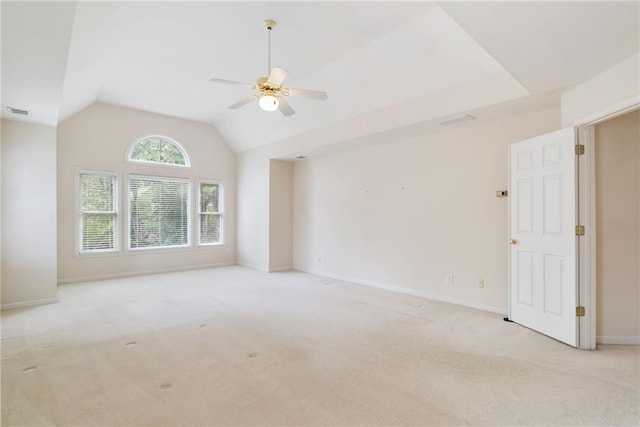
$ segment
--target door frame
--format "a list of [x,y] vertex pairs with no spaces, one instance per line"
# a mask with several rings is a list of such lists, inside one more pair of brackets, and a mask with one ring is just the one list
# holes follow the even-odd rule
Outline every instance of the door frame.
[[585,235],[578,239],[578,260],[579,304],[585,307],[585,316],[579,319],[579,332],[578,349],[596,350],[596,262],[597,258],[596,247],[596,211],[595,160],[595,125],[625,114],[640,108],[640,96],[635,96],[596,112],[588,116],[576,120],[573,124],[578,127],[578,143],[585,146],[585,154],[578,157],[578,210],[579,224],[584,225],[586,230]]

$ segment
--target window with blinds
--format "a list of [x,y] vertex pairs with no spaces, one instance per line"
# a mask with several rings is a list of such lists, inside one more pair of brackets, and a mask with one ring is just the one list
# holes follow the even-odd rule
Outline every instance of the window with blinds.
[[[120,253],[125,256],[139,251],[169,248],[181,248],[187,250],[193,247],[196,239],[198,246],[204,247],[224,244],[223,184],[217,181],[201,179],[192,171],[189,156],[180,144],[172,138],[159,135],[150,135],[137,139],[129,146],[125,168],[117,172],[79,169],[76,175],[76,203],[78,214],[75,221],[76,237],[76,253],[84,255],[96,253]],[[181,167],[180,173],[167,167]],[[126,176],[126,184],[119,179]]]
[[79,180],[79,203],[80,207],[78,252],[83,253],[118,251],[117,232],[117,194],[116,178],[114,174],[94,172],[80,172],[78,176]]
[[199,237],[199,245],[213,245],[222,243],[222,212],[221,199],[222,187],[220,183],[212,182],[200,182],[199,189],[199,216],[200,220]]
[[129,249],[178,247],[189,246],[189,228],[190,184],[189,180],[184,179],[153,177],[136,176],[130,175],[129,180]]

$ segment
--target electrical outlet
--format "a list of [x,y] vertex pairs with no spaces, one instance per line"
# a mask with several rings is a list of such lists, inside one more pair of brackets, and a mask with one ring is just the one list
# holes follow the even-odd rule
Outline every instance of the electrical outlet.
[[454,275],[450,273],[446,275],[446,284],[450,285],[454,284]]
[[478,288],[484,288],[484,278],[480,278],[477,283]]

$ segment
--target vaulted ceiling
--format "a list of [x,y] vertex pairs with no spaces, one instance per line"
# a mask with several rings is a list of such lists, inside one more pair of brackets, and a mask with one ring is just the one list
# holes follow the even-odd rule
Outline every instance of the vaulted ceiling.
[[[31,110],[30,121],[54,126],[92,103],[103,102],[212,124],[238,152],[330,128],[335,130],[325,144],[359,136],[355,129],[367,128],[366,132],[381,132],[468,112],[479,115],[497,105],[555,103],[560,91],[584,81],[640,50],[640,2],[288,2],[2,2],[2,117],[17,119],[6,107]],[[284,86],[327,91],[328,101],[292,99],[288,102],[297,112],[292,117],[261,111],[255,102],[233,111],[227,106],[251,94],[250,89],[211,83],[210,76],[250,83],[267,74],[267,31],[261,24],[267,17],[278,21],[272,33],[272,63],[290,72]]]

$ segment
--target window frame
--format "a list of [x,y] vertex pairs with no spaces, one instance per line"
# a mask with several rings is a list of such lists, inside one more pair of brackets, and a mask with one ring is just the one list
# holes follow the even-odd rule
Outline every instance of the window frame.
[[[197,238],[198,246],[206,247],[217,246],[221,246],[225,244],[225,229],[224,212],[225,208],[224,203],[224,197],[225,191],[223,182],[218,180],[203,179],[199,179],[197,183],[198,200],[197,201],[197,215],[198,219]],[[202,242],[201,239],[202,215],[218,215],[220,218],[220,238],[219,242],[212,243]],[[201,212],[202,190],[201,192],[202,184],[217,184],[219,188],[218,193],[218,212]]]
[[[75,202],[76,224],[75,231],[75,254],[83,256],[100,255],[111,254],[120,252],[120,208],[119,203],[120,199],[119,184],[119,173],[110,171],[87,169],[76,169],[75,174]],[[82,205],[83,200],[81,179],[82,175],[88,175],[112,177],[113,181],[113,212],[108,213],[100,211],[92,212],[94,214],[98,214],[113,215],[114,220],[113,235],[113,248],[105,249],[93,249],[87,250],[83,249],[83,237],[84,215],[88,212],[83,212]]]
[[[126,225],[126,252],[146,252],[153,251],[178,250],[187,249],[192,247],[192,230],[193,226],[192,207],[192,178],[132,173],[127,173],[126,184],[126,202],[127,206]],[[131,248],[131,220],[132,214],[130,194],[131,182],[131,178],[155,181],[182,182],[187,184],[187,201],[186,205],[187,213],[186,212],[187,219],[186,244],[182,245],[162,246],[139,247]]]
[[[126,161],[136,164],[152,165],[164,167],[183,168],[191,168],[191,163],[190,158],[187,152],[181,144],[173,138],[157,133],[149,134],[136,138],[129,146],[126,152]],[[185,160],[185,165],[157,162],[153,161],[132,159],[132,155],[136,145],[145,140],[151,138],[159,138],[168,141],[177,147]]]
[[[80,258],[120,256],[169,251],[182,252],[192,250],[207,250],[226,245],[225,188],[224,180],[198,175],[192,168],[190,156],[181,144],[171,137],[158,133],[149,133],[134,140],[128,146],[122,167],[112,170],[77,165],[74,169],[74,208],[75,213],[74,224],[74,256]],[[183,215],[186,220],[185,235],[185,244],[166,246],[148,246],[131,248],[133,238],[131,233],[132,215],[136,210],[131,208],[131,182],[137,178],[155,182],[167,182],[182,183],[186,192],[185,209],[184,213],[171,212],[171,214]],[[112,201],[113,211],[83,212],[83,204],[88,205],[83,196],[84,189],[82,179],[83,175],[90,175],[111,178],[113,187]],[[136,145],[148,138],[158,138],[174,145],[181,153],[185,161],[185,165],[130,159]],[[111,217],[113,224],[113,247],[105,249],[82,249],[85,243],[89,246],[104,246],[102,240],[86,241],[84,228],[87,223],[85,219],[87,214],[105,214]],[[218,186],[218,212],[201,212],[202,189],[205,184],[213,184]],[[219,219],[219,240],[215,242],[203,242],[201,232],[204,215],[217,215]],[[163,231],[162,236],[168,237],[168,241],[182,240],[171,235],[173,231],[169,230],[170,235]],[[96,236],[105,237],[98,234],[104,229],[100,227],[87,229],[89,233],[97,231]],[[89,197],[102,194],[99,192],[88,192]],[[155,234],[153,224],[148,231],[150,235]],[[206,233],[205,239],[216,234]],[[174,198],[169,198],[168,202],[173,203]]]

